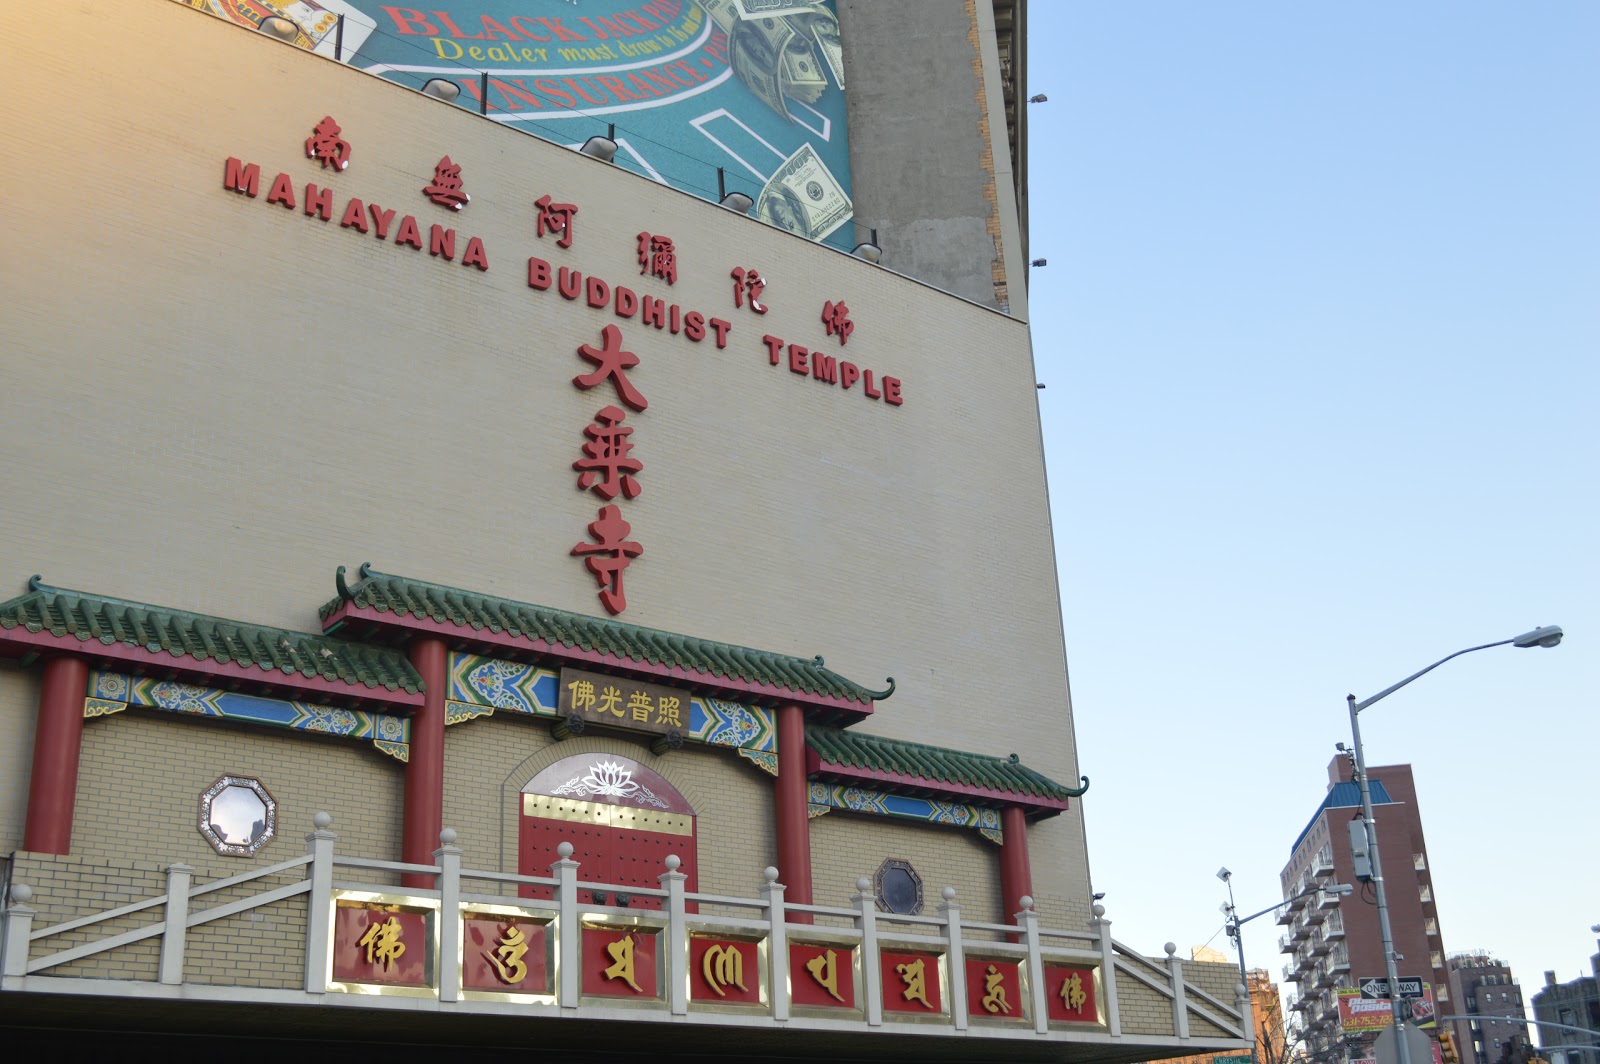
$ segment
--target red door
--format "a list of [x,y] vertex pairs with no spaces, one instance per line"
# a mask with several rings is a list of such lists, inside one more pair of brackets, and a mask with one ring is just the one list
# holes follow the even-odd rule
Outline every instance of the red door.
[[[571,842],[580,880],[607,886],[580,891],[580,903],[619,905],[624,897],[629,908],[661,909],[661,899],[630,894],[628,887],[658,888],[668,854],[678,856],[687,891],[697,891],[696,824],[694,810],[662,776],[630,759],[616,755],[586,754],[563,759],[539,773],[519,795],[519,874],[550,876],[560,842]],[[523,886],[519,892],[522,897],[549,899],[554,894],[550,888]]]

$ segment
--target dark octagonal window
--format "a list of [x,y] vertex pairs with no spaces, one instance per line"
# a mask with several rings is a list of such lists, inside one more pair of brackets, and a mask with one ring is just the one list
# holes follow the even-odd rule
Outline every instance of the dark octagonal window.
[[886,859],[877,871],[875,878],[876,902],[881,910],[903,915],[915,915],[921,912],[923,904],[923,887],[921,877],[906,860]]

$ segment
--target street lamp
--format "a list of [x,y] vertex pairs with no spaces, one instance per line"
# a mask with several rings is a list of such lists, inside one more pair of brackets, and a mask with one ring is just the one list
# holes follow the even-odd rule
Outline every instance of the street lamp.
[[1375,889],[1381,939],[1393,1021],[1397,1036],[1398,1064],[1412,1064],[1409,1047],[1404,1036],[1405,1022],[1403,1000],[1399,993],[1399,978],[1379,854],[1377,834],[1358,720],[1358,713],[1448,661],[1468,653],[1508,644],[1521,648],[1554,647],[1562,640],[1563,632],[1559,626],[1540,627],[1512,638],[1472,647],[1455,652],[1362,701],[1358,701],[1353,694],[1347,696],[1354,745],[1355,777],[1359,789],[1373,884]]
[[[1347,896],[1354,892],[1354,885],[1338,883],[1325,888],[1320,886],[1307,889],[1268,908],[1241,918],[1237,914],[1231,883],[1231,871],[1224,866],[1216,874],[1218,879],[1228,885],[1229,901],[1223,908],[1226,917],[1225,930],[1234,941],[1239,959],[1240,983],[1249,998],[1249,986],[1240,930],[1242,925],[1278,909],[1283,905],[1309,895],[1325,893],[1337,896]],[[1258,1031],[1254,1029],[1255,1021],[1251,1018],[1251,1057],[1253,1064],[1257,1062]]]

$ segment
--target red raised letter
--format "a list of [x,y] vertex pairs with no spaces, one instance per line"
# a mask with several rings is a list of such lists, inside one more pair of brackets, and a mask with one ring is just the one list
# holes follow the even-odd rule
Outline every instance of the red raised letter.
[[901,379],[885,376],[882,379],[884,402],[893,405],[903,405],[903,400],[901,394]]
[[852,387],[860,376],[860,370],[852,363],[842,360],[839,364],[839,382],[841,387],[846,390]]
[[237,158],[229,157],[225,164],[224,188],[244,193],[253,198],[257,197],[260,175],[259,164],[244,164]]
[[528,287],[543,291],[548,290],[551,285],[551,275],[550,264],[545,260],[535,257],[530,257],[528,264]]

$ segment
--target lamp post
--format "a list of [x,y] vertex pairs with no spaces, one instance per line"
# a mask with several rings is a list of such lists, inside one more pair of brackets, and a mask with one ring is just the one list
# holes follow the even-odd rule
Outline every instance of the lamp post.
[[1399,978],[1378,847],[1378,840],[1359,726],[1358,713],[1452,659],[1476,651],[1509,644],[1522,648],[1556,646],[1564,636],[1560,626],[1548,626],[1535,629],[1513,638],[1467,648],[1449,655],[1364,700],[1358,701],[1353,694],[1347,696],[1354,745],[1355,777],[1359,790],[1373,884],[1375,889],[1383,956],[1391,1004],[1391,1013],[1397,1036],[1398,1064],[1412,1064],[1404,1032],[1405,1022],[1403,1000],[1399,994]]
[[[1349,896],[1354,890],[1353,885],[1337,883],[1327,887],[1314,887],[1287,898],[1275,905],[1241,918],[1237,914],[1231,883],[1231,871],[1224,866],[1215,875],[1228,886],[1229,902],[1222,908],[1226,916],[1225,931],[1234,941],[1239,959],[1240,983],[1249,998],[1249,984],[1243,951],[1241,930],[1242,925],[1278,909],[1283,905],[1309,895],[1325,893],[1338,896]],[[1257,1047],[1259,1031],[1251,1029],[1251,1059],[1254,1064],[1258,1064]],[[1251,1024],[1253,1029],[1255,1022],[1252,1018]]]

